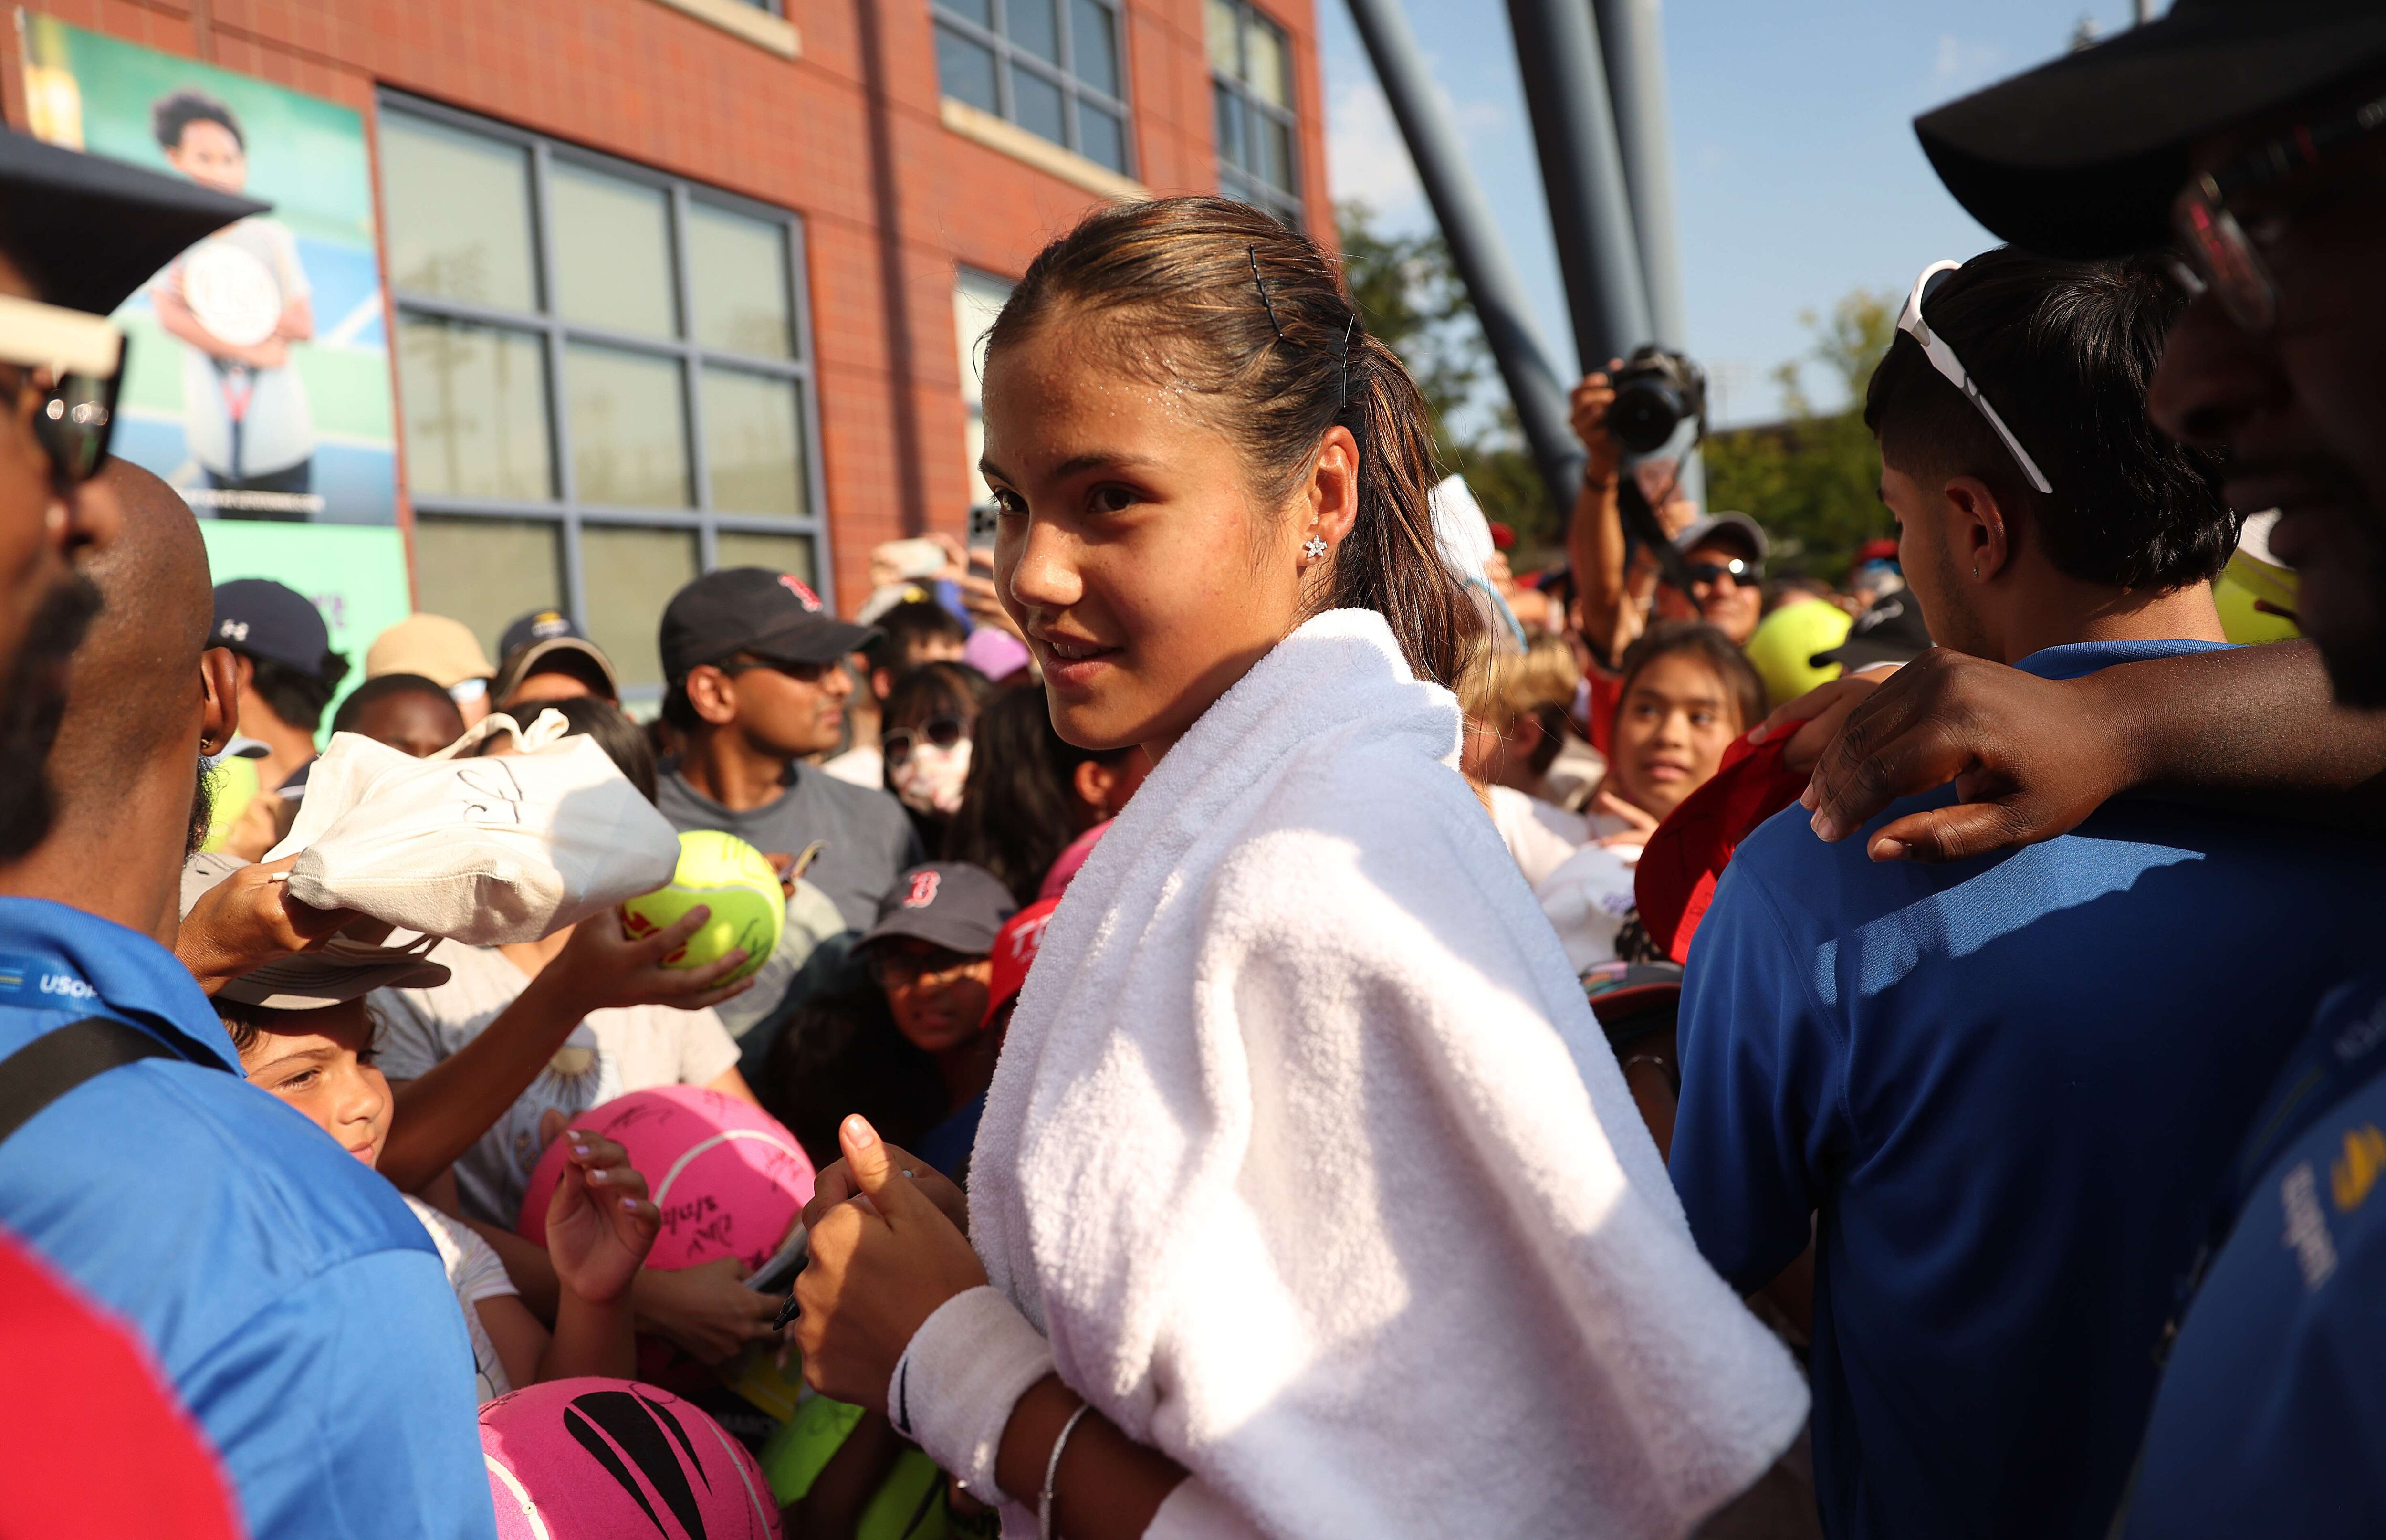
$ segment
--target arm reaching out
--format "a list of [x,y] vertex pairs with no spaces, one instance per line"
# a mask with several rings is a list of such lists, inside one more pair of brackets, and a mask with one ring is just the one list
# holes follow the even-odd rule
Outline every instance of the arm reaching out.
[[2066,833],[2108,798],[2130,790],[2149,790],[2279,816],[2318,818],[2365,828],[2386,827],[2386,716],[2336,707],[2317,648],[2300,641],[2123,664],[2073,680],[2052,681],[1938,647],[1921,656],[1857,704],[1818,760],[1803,801],[1822,839],[1841,840],[1897,799],[1953,783],[1960,803],[1900,819],[1874,833],[1868,850],[1874,859],[1954,860]]
[[741,947],[699,969],[667,969],[662,962],[710,917],[700,904],[671,926],[644,938],[629,938],[612,910],[579,924],[565,947],[476,1038],[418,1078],[392,1086],[397,1104],[379,1169],[403,1192],[415,1192],[466,1151],[525,1090],[583,1018],[595,1009],[652,1003],[694,1009],[717,1004],[750,987],[750,979],[722,985],[720,981],[745,959]]

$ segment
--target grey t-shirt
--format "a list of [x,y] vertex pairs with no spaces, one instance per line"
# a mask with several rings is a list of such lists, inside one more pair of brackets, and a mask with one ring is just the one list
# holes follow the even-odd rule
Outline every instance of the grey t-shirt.
[[881,902],[893,891],[902,872],[925,859],[911,821],[899,802],[886,792],[853,785],[804,765],[791,765],[785,793],[764,806],[735,812],[696,791],[676,771],[661,778],[657,803],[660,810],[677,831],[715,830],[735,835],[764,853],[797,854],[816,839],[825,847],[805,873],[806,880],[824,893],[853,929],[865,931],[875,922]]

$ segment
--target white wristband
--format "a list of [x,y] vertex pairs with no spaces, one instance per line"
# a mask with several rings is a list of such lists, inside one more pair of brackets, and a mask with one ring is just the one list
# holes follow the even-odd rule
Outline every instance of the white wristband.
[[1055,1368],[1049,1345],[1006,1297],[991,1286],[978,1286],[948,1299],[920,1326],[897,1364],[888,1387],[888,1414],[895,1427],[982,1501],[999,1496],[994,1467],[1001,1438],[1020,1397]]

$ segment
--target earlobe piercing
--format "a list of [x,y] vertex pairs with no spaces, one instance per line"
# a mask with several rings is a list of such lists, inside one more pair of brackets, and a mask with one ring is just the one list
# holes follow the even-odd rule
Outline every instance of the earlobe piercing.
[[1320,536],[1311,536],[1303,545],[1303,554],[1311,561],[1322,559],[1329,548],[1326,541]]

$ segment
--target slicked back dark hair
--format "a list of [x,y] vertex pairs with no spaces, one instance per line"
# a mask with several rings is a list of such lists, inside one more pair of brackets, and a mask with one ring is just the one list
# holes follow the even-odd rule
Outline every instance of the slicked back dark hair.
[[2146,392],[2167,336],[2189,298],[2162,262],[2144,257],[2088,262],[2055,260],[2001,247],[1975,257],[1944,280],[1924,306],[1925,319],[1954,350],[1978,386],[2052,483],[2052,495],[2038,493],[1978,408],[1935,369],[1913,338],[1900,333],[1870,381],[1864,413],[1888,460],[1903,473],[1934,479],[1971,475],[1988,485],[2004,510],[2023,512],[2055,569],[2080,582],[2134,590],[2171,590],[2214,578],[2235,548],[2242,521],[2220,495],[2217,455],[2179,444],[2155,427],[2146,413]]
[[1264,503],[1281,502],[1311,468],[1325,432],[1338,424],[1351,432],[1359,449],[1358,516],[1336,554],[1325,606],[1374,609],[1384,617],[1415,674],[1447,685],[1460,676],[1482,621],[1443,557],[1432,527],[1428,497],[1439,476],[1426,405],[1398,354],[1368,333],[1332,259],[1309,237],[1249,205],[1215,196],[1186,196],[1101,207],[1036,257],[987,333],[988,355],[1008,348],[1052,318],[1108,317],[1121,322],[1119,359],[1187,394],[1238,444],[1252,492]]

